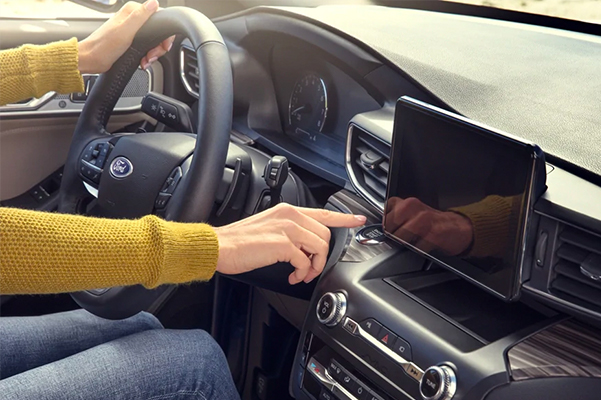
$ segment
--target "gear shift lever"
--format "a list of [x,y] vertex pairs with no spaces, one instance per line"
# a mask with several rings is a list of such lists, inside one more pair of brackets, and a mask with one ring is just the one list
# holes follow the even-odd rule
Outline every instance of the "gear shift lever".
[[277,205],[280,201],[282,188],[288,178],[289,170],[289,166],[287,158],[283,156],[273,156],[267,163],[264,173],[264,178],[267,185],[270,189],[270,207]]

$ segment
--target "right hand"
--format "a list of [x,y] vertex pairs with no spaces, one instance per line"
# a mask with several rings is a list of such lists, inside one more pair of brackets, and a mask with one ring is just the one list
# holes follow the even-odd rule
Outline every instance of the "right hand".
[[321,273],[326,263],[329,250],[330,231],[327,227],[339,227],[354,228],[365,224],[367,217],[339,213],[321,209],[301,208],[282,203],[263,212],[226,226],[215,228],[219,242],[219,255],[217,271],[224,274],[238,274],[250,271],[279,262],[289,262],[296,269],[289,277],[289,283],[293,285],[302,282],[308,283]]

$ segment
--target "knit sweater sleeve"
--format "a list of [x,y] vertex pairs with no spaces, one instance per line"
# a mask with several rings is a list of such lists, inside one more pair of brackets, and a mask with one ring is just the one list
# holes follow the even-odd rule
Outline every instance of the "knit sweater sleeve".
[[0,294],[33,294],[70,292],[90,289],[141,284],[150,289],[162,284],[209,280],[215,272],[219,250],[216,232],[206,224],[168,222],[153,216],[147,216],[137,220],[117,220],[4,208],[0,208]]
[[33,97],[40,97],[48,92],[53,91],[63,93],[81,92],[84,90],[82,77],[78,68],[78,40],[74,38],[67,41],[56,42],[41,46],[35,45],[25,45],[15,49],[0,51],[0,105],[6,104]]
[[464,206],[452,208],[448,211],[453,211],[465,216],[471,221],[473,228],[473,242],[470,250],[467,256],[476,258],[487,257],[502,257],[507,245],[518,225],[522,196],[512,196],[506,197],[495,195],[491,195],[478,202]]

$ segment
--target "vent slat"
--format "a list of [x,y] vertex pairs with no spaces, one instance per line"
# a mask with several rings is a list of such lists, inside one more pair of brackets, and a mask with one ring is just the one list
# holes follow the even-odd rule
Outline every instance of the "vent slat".
[[587,258],[590,253],[587,251],[572,244],[563,243],[557,251],[557,256],[562,259],[575,263],[579,265]]
[[592,279],[587,277],[580,272],[580,264],[576,264],[561,260],[555,267],[555,272],[566,277],[580,282],[601,291],[601,282],[592,280]]
[[370,176],[378,181],[385,188],[387,184],[387,175],[380,170],[379,169],[375,169],[373,170],[366,167],[362,164],[360,160],[356,160],[356,164],[366,173],[370,175]]
[[584,249],[590,252],[601,254],[601,238],[595,236],[582,231],[571,228],[566,228],[559,236],[560,240],[564,242],[572,244],[576,246]]
[[367,134],[359,134],[358,137],[359,140],[370,148],[388,159],[390,155],[390,148],[384,144],[380,142],[374,138],[367,136]]
[[590,263],[590,257],[595,254],[601,254],[601,237],[583,231],[566,225],[558,236],[558,246],[554,252],[558,260],[553,269],[556,278],[549,284],[549,292],[566,301],[597,312],[601,311],[601,282],[596,281],[582,274],[580,268],[585,261]]
[[591,304],[597,307],[601,307],[601,290],[593,288],[587,285],[566,277],[559,276],[551,283],[551,288],[567,294],[571,296]]
[[385,161],[383,161],[379,166],[380,169],[383,170],[386,175],[390,174],[389,173],[389,169],[390,165],[389,162]]
[[[366,131],[361,128],[353,126],[351,133],[353,135],[351,143],[353,148],[351,153],[352,161],[351,168],[359,183],[360,189],[371,196],[381,204],[382,208],[386,193],[386,189],[390,165],[390,146],[376,138]],[[373,169],[366,166],[361,162],[361,157],[369,152],[373,152],[383,157],[381,161],[372,155],[363,157],[375,160]]]

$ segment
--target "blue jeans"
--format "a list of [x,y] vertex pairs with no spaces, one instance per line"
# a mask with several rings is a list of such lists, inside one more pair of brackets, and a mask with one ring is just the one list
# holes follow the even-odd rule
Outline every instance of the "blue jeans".
[[154,400],[179,399],[223,400],[239,399],[224,355],[217,343],[206,332],[198,330],[165,330],[153,315],[142,313],[123,321],[110,321],[99,318],[83,310],[37,317],[12,317],[0,318],[0,399],[34,399],[38,400],[75,399],[150,399]]

